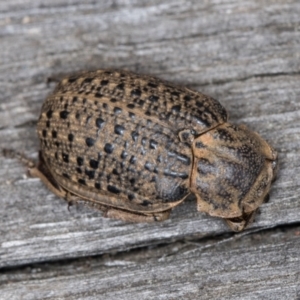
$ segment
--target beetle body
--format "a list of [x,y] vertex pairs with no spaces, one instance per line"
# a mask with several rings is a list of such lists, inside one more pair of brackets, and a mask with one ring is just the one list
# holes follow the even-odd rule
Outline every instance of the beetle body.
[[70,201],[80,199],[93,203],[105,212],[105,216],[122,219],[128,221],[147,222],[163,220],[167,218],[171,209],[180,203],[192,192],[196,195],[199,211],[225,218],[232,229],[238,231],[244,229],[269,191],[271,182],[275,176],[276,152],[258,135],[241,126],[237,126],[227,123],[227,113],[217,100],[183,87],[179,87],[149,76],[143,76],[123,71],[99,70],[63,79],[52,94],[48,97],[43,105],[37,127],[41,145],[41,162],[35,173],[58,195]]

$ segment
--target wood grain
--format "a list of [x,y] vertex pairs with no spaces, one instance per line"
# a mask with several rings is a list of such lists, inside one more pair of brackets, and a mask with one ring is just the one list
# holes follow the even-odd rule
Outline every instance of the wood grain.
[[[261,213],[249,230],[293,224],[299,222],[300,210],[298,174],[300,170],[300,22],[300,2],[295,0],[256,1],[252,0],[178,1],[138,1],[134,0],[84,1],[0,0],[0,142],[1,148],[14,148],[33,158],[37,157],[39,147],[35,127],[43,100],[56,84],[46,82],[48,78],[79,71],[110,67],[153,75],[196,89],[217,99],[227,108],[231,121],[245,124],[259,133],[278,150],[280,168],[277,180],[272,188],[270,201],[261,207]],[[221,220],[198,214],[194,200],[189,200],[174,210],[171,219],[159,224],[129,224],[102,218],[100,213],[83,206],[67,208],[66,202],[52,195],[37,179],[26,178],[26,169],[17,161],[0,156],[0,188],[1,192],[0,223],[0,266],[7,268],[40,262],[48,262],[129,250],[187,239],[211,238],[226,235],[228,230]],[[298,236],[289,240],[287,248],[280,240],[266,246],[262,240],[249,253],[246,244],[241,243],[234,251],[229,244],[225,253],[187,254],[182,258],[179,253],[175,264],[170,257],[165,265],[155,260],[148,263],[145,255],[141,268],[133,257],[133,265],[112,269],[106,265],[99,271],[77,275],[74,270],[58,279],[47,275],[49,279],[27,282],[25,274],[22,283],[3,283],[4,297],[19,299],[16,290],[31,300],[30,288],[45,292],[40,298],[99,299],[99,292],[105,298],[126,299],[142,290],[144,299],[173,299],[202,295],[202,299],[237,299],[243,295],[242,285],[246,290],[243,299],[269,299],[261,295],[277,295],[277,299],[295,299],[299,278]],[[151,284],[152,292],[148,294],[142,283],[143,278]],[[176,279],[171,288],[168,281],[176,269]],[[226,276],[222,277],[221,266],[225,266],[228,259]],[[55,283],[46,291],[45,287],[52,279]],[[211,267],[202,268],[204,261],[208,261]],[[135,288],[124,290],[130,284],[136,284]],[[209,280],[211,291],[204,289]],[[248,254],[250,263],[244,263]],[[117,275],[121,283],[114,282]],[[117,260],[112,259],[112,264],[118,264]],[[260,282],[267,282],[265,289]],[[292,251],[291,260],[287,259]]]
[[276,230],[253,234],[250,236],[216,239],[194,242],[187,241],[157,248],[140,251],[135,251],[114,256],[106,256],[55,264],[44,264],[28,267],[17,271],[13,270],[0,275],[1,293],[2,299],[133,299],[232,299],[265,299],[269,300],[278,299],[299,299],[300,295],[299,281],[300,277],[299,268],[300,262],[299,253],[300,241],[300,226],[287,230]]

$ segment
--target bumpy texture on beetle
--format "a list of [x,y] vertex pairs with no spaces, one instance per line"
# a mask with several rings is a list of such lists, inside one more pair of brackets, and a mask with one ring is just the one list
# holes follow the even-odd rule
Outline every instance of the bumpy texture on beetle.
[[32,175],[40,177],[53,192],[69,201],[77,201],[81,199],[94,204],[103,211],[105,216],[129,221],[144,222],[160,221],[168,218],[171,209],[183,201],[189,194],[194,193],[197,199],[199,211],[226,219],[229,226],[236,231],[244,229],[253,217],[254,213],[268,194],[275,172],[277,154],[259,135],[249,130],[244,126],[237,126],[227,123],[227,113],[217,100],[184,87],[180,87],[149,76],[143,76],[124,71],[100,70],[63,79],[52,94],[45,101],[38,124],[38,134],[41,141],[40,165],[30,171]]

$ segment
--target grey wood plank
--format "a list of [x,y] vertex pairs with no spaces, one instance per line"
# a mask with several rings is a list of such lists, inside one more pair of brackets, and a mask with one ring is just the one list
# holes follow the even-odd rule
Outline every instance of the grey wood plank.
[[[49,1],[0,1],[0,35],[1,39],[0,66],[0,147],[16,148],[32,157],[37,157],[38,143],[34,126],[29,122],[37,120],[42,102],[54,86],[47,84],[47,77],[80,70],[109,67],[122,68],[153,75],[195,88],[220,100],[227,109],[232,121],[246,124],[252,129],[257,131],[279,151],[280,169],[278,179],[272,189],[270,202],[263,205],[252,228],[298,223],[300,213],[298,176],[299,172],[300,116],[299,85],[300,63],[299,58],[300,40],[299,25],[300,3],[296,1],[236,1],[228,0],[207,2],[197,1],[87,1],[83,2],[59,0]],[[168,242],[186,237],[196,238],[229,232],[221,220],[198,214],[194,201],[188,201],[174,210],[169,221],[159,224],[129,224],[102,218],[100,213],[83,207],[67,209],[66,202],[55,197],[36,179],[26,178],[24,168],[17,160],[7,160],[0,156],[0,182],[1,196],[0,219],[0,266],[15,266],[21,264],[99,254]]]
[[167,246],[141,251],[135,251],[114,256],[107,256],[84,260],[73,261],[71,264],[41,265],[26,268],[20,271],[10,271],[0,275],[1,299],[140,299],[226,299],[230,300],[241,299],[251,300],[256,299],[300,299],[300,274],[299,270],[300,262],[299,250],[300,244],[300,226],[283,231],[279,229],[237,238],[212,239],[206,241],[177,243]]

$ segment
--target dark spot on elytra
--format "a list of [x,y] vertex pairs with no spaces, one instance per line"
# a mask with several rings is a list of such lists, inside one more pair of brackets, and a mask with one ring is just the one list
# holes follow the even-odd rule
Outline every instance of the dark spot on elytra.
[[135,184],[135,178],[132,178],[128,181],[130,182],[132,186]]
[[92,159],[90,159],[89,164],[91,168],[96,169],[97,169],[99,165],[99,161]]
[[133,97],[137,97],[141,96],[141,92],[142,93],[140,89],[135,89],[131,91],[131,96]]
[[190,165],[191,164],[191,160],[190,157],[186,156],[182,154],[177,154],[176,158],[182,162],[187,165]]
[[134,164],[136,162],[137,158],[135,156],[131,156],[130,160],[128,161],[132,164]]
[[143,206],[147,206],[152,205],[152,202],[151,202],[147,200],[142,200],[144,201],[140,204]]
[[51,121],[47,120],[46,125],[47,128],[51,127],[50,126],[50,122]]
[[111,97],[110,102],[114,103],[118,101],[116,98],[112,98]]
[[122,151],[121,156],[122,159],[125,159],[128,155],[128,153],[126,151]]
[[207,127],[209,127],[211,125],[209,120],[207,119],[207,115],[204,113],[200,112],[200,114],[198,111],[198,113],[193,116],[197,119],[196,120],[201,124],[203,124]]
[[101,189],[101,187],[100,183],[96,182],[94,185],[96,189]]
[[146,162],[144,166],[145,169],[149,171],[152,171],[152,166],[150,162]]
[[42,136],[45,138],[47,135],[47,130],[44,129],[42,132]]
[[56,141],[55,144],[56,147],[59,147],[60,145],[60,143]]
[[81,157],[77,157],[77,162],[78,166],[82,166],[84,161],[85,160]]
[[71,77],[68,79],[68,83],[74,83],[77,79],[77,77]]
[[62,153],[62,157],[64,162],[69,163],[69,155],[65,153]]
[[120,174],[116,168],[115,167],[112,171],[113,174],[115,175],[119,175]]
[[125,128],[124,126],[120,125],[116,124],[118,125],[115,125],[114,130],[115,134],[123,135]]
[[144,147],[145,146],[147,139],[146,137],[143,137],[141,141],[141,143]]
[[131,133],[131,138],[132,136],[133,141],[137,141],[139,135],[138,132],[134,131]]
[[132,109],[136,106],[133,104],[128,104],[127,107],[130,109]]
[[108,143],[106,143],[104,147],[104,151],[109,154],[111,154],[113,152],[114,148],[114,146],[112,144]]
[[57,131],[53,130],[52,131],[52,138],[57,138]]
[[152,102],[157,102],[159,98],[158,96],[152,95],[149,97],[149,100]]
[[157,84],[150,82],[147,84],[149,87],[156,88],[159,86]]
[[150,111],[146,111],[145,114],[147,116],[151,116],[151,112]]
[[68,133],[68,139],[71,143],[74,139],[74,136],[71,132],[69,135]]
[[68,179],[70,179],[70,176],[66,173],[61,174],[64,175],[62,176]]
[[188,174],[184,173],[180,173],[173,171],[169,170],[165,170],[164,173],[165,176],[169,176],[175,178],[179,177],[179,178],[183,179],[187,179],[188,178]]
[[180,97],[180,93],[175,91],[174,90],[171,94],[174,96],[179,98]]
[[52,110],[48,110],[46,114],[47,118],[49,118],[49,120],[52,116],[53,112]]
[[116,88],[116,89],[123,90],[124,88],[124,83],[121,83],[117,85]]
[[134,194],[128,194],[127,198],[128,196],[128,200],[132,201],[135,197]]
[[78,179],[78,183],[82,185],[86,185],[86,183],[84,179]]
[[43,141],[45,147],[47,147],[47,145],[48,145],[46,140]]
[[74,103],[78,101],[78,97],[74,96],[72,100],[73,104]]
[[83,83],[91,83],[92,82],[94,78],[90,77],[86,78],[83,80]]
[[189,165],[191,163],[191,159],[188,157],[182,154],[178,153],[174,151],[168,151],[168,156],[173,157],[177,157],[175,158],[183,162],[184,164]]
[[77,166],[76,171],[80,174],[82,174],[82,169],[78,167]]
[[87,139],[86,137],[86,144],[88,147],[92,147],[94,145],[95,141],[93,138],[88,137]]
[[92,117],[93,116],[87,116],[86,119],[86,123],[87,125],[90,121]]
[[78,111],[75,116],[76,119],[78,120],[80,117],[80,113]]
[[101,129],[104,123],[104,120],[103,119],[99,117],[100,118],[97,118],[95,122],[97,127],[100,129]]
[[58,160],[58,152],[55,152],[55,159]]
[[181,109],[181,105],[173,105],[175,106],[171,106],[173,107],[171,108],[173,112],[175,112],[179,113]]
[[115,194],[119,194],[121,192],[117,187],[110,185],[108,185],[107,188],[108,191]]
[[142,106],[144,105],[144,100],[139,100],[138,103],[141,107]]
[[103,80],[99,83],[103,86],[105,86],[110,82],[107,80]]
[[156,149],[158,144],[155,140],[151,139],[150,138],[149,143],[151,149]]
[[186,95],[186,97],[185,95],[183,99],[185,99],[183,100],[187,102],[191,100],[191,97],[189,95]]
[[60,118],[62,119],[66,119],[68,117],[69,113],[68,111],[64,110],[65,111],[61,111],[60,114]]
[[133,119],[135,118],[135,114],[131,112],[129,112],[129,117]]
[[196,106],[199,107],[203,107],[203,102],[197,101],[196,102]]
[[97,92],[96,94],[95,92],[95,97],[97,98],[101,98],[103,95],[101,93]]
[[115,107],[114,110],[115,115],[116,114],[120,114],[122,111],[123,110],[119,107]]
[[95,176],[95,172],[96,171],[92,170],[85,169],[85,174],[90,178],[88,179],[93,179]]

